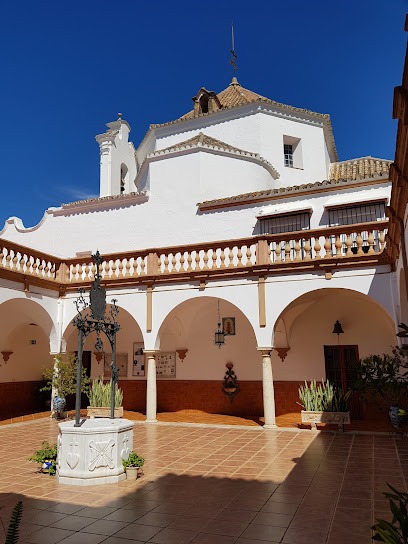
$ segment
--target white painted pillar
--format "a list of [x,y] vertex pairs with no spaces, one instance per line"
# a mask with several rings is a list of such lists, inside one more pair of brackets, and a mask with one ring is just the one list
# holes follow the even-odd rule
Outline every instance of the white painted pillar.
[[157,399],[156,376],[156,351],[148,351],[144,350],[147,357],[147,380],[146,403],[146,423],[152,423],[157,422]]
[[264,416],[265,422],[264,429],[269,429],[276,428],[275,411],[275,406],[274,389],[272,368],[271,359],[271,352],[272,348],[266,347],[258,347],[257,349],[262,353],[262,372],[263,394]]

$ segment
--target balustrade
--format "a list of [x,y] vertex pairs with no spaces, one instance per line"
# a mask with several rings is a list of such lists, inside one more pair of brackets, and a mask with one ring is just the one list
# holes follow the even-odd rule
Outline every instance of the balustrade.
[[[272,270],[288,264],[301,266],[328,259],[361,261],[365,257],[378,256],[384,251],[388,220],[356,225],[341,226],[279,234],[254,236],[247,239],[221,241],[116,254],[105,255],[101,267],[102,280],[107,284],[156,281],[160,277],[164,279],[172,277],[176,281],[186,276],[206,275],[227,273],[231,274],[266,266]],[[0,239],[0,276],[7,277],[14,273],[37,279],[56,283],[62,289],[92,283],[96,269],[90,257],[73,258],[64,260]]]

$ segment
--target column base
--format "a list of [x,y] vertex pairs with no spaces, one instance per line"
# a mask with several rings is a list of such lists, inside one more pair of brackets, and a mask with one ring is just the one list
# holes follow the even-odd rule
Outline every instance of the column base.
[[149,419],[145,418],[147,419],[143,422],[148,424],[152,423],[156,423],[159,421],[156,419]]
[[270,429],[278,429],[278,426],[275,424],[265,424],[263,427],[263,429],[267,430]]

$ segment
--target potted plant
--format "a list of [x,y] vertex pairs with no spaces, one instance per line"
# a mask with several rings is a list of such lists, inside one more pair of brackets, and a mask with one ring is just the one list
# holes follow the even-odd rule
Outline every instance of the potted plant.
[[126,477],[133,480],[137,479],[139,476],[143,475],[142,466],[143,468],[145,462],[144,458],[139,455],[133,450],[129,455],[128,459],[122,461],[124,467],[126,472]]
[[[56,355],[53,366],[43,370],[43,378],[45,382],[45,386],[41,388],[41,391],[55,391],[52,401],[53,405],[53,416],[59,419],[65,418],[65,408],[67,395],[76,393],[77,364],[75,355],[71,352],[65,361],[61,354]],[[86,369],[82,367],[81,390],[82,393],[88,393],[90,379],[86,376]]]
[[47,474],[51,475],[55,475],[56,471],[57,449],[57,444],[50,445],[48,441],[43,441],[41,449],[35,451],[33,455],[29,457],[29,460],[37,463],[41,465],[40,471]]
[[370,355],[362,359],[359,364],[354,365],[352,376],[352,387],[365,404],[373,404],[389,415],[391,423],[396,429],[401,430],[408,424],[408,416],[406,408],[408,405],[408,376],[407,347],[396,347],[392,350],[392,354]]
[[344,394],[341,388],[333,386],[327,379],[318,384],[316,380],[312,380],[309,385],[305,380],[305,384],[299,388],[300,405],[304,408],[301,412],[301,419],[302,423],[311,424],[312,430],[316,430],[316,423],[325,423],[338,424],[339,430],[343,431],[344,424],[350,424],[350,413],[348,409],[348,400],[350,396],[350,392]]
[[[97,417],[109,417],[110,415],[111,394],[112,380],[105,383],[102,377],[101,379],[93,380],[88,393],[89,405],[87,408],[87,415],[92,418]],[[123,400],[123,391],[115,384],[115,402],[114,404],[115,408],[114,413],[115,417],[123,417],[123,408],[122,404]]]

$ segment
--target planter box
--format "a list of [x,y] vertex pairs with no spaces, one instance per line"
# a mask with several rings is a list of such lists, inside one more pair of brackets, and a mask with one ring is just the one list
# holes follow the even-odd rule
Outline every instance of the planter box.
[[[89,407],[88,405],[87,410],[87,416],[90,418],[101,417],[105,418],[109,418],[110,416],[111,411],[110,407]],[[123,405],[122,407],[116,408],[115,407],[114,414],[115,418],[122,418],[123,416]]]
[[318,423],[337,424],[340,431],[344,430],[343,428],[344,424],[350,424],[350,412],[325,412],[307,411],[301,410],[301,422],[305,424],[311,424],[312,430],[316,430],[316,424]]

